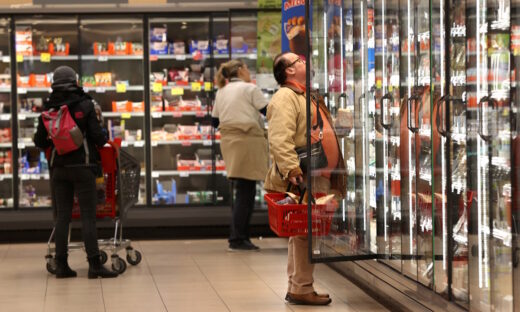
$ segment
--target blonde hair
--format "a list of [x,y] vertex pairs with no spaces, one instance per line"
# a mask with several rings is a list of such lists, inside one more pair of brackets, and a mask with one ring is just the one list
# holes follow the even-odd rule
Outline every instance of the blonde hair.
[[221,88],[225,86],[226,84],[226,79],[229,79],[234,78],[238,76],[238,69],[246,64],[242,60],[238,59],[234,59],[229,61],[222,64],[221,65],[216,75],[216,82],[218,87]]

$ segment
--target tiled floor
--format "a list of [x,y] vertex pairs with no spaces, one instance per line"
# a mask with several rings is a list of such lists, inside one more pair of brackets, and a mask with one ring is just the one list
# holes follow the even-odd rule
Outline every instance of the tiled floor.
[[115,279],[104,279],[90,280],[86,278],[88,266],[83,252],[71,252],[69,263],[78,273],[78,278],[57,280],[45,271],[46,244],[24,244],[0,245],[0,312],[39,311],[125,311],[143,311],[147,312],[164,311],[205,311],[209,312],[226,311],[358,311],[386,311],[386,309],[344,278],[323,264],[317,265],[315,275],[315,287],[318,291],[330,293],[333,301],[329,307],[314,307],[287,305],[284,301],[286,286],[286,264],[287,242],[283,239],[253,240],[262,248],[261,252],[237,253],[226,252],[227,245],[224,240],[213,240],[143,241],[133,242],[134,248],[142,252],[143,260],[138,266],[129,266],[124,274]]

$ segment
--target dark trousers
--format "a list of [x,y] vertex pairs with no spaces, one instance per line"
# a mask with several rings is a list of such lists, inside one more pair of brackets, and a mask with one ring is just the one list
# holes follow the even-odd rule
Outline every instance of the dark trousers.
[[250,221],[254,206],[256,190],[256,181],[238,178],[234,178],[232,181],[232,187],[236,190],[236,194],[232,204],[232,217],[230,231],[229,243],[239,243],[245,241],[249,241],[250,233],[249,229]]
[[82,236],[86,252],[88,257],[94,257],[99,255],[99,251],[97,239],[96,216],[96,203],[97,201],[95,175],[91,169],[87,168],[77,167],[72,168],[54,168],[52,172],[52,190],[55,196],[54,200],[57,212],[55,232],[56,257],[62,257],[67,255],[69,226],[71,219],[74,198],[74,194],[78,196],[82,226]]

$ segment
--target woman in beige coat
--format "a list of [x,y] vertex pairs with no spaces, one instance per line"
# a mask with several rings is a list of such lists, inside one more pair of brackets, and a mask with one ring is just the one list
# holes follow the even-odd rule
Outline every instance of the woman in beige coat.
[[246,64],[239,60],[232,60],[221,65],[216,77],[219,89],[217,93],[212,113],[213,125],[219,128],[221,135],[221,150],[226,166],[227,175],[231,181],[236,194],[232,203],[232,216],[229,241],[229,251],[244,250],[258,250],[259,248],[250,242],[249,226],[252,213],[254,207],[256,190],[256,182],[264,180],[267,172],[268,162],[267,142],[264,124],[261,113],[265,115],[268,102],[258,87],[251,83],[250,73]]

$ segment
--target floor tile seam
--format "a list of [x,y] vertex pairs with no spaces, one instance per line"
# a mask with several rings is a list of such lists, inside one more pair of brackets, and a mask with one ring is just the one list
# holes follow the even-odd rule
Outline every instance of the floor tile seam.
[[102,279],[99,279],[99,283],[100,287],[101,297],[103,305],[103,308],[105,312],[107,311],[106,302],[104,296],[103,286]]
[[[352,304],[349,302],[342,299],[342,296],[338,295],[334,290],[334,289],[328,286],[319,278],[316,280],[321,283],[329,292],[330,293],[334,295],[334,297],[339,298],[339,299],[342,303],[346,305],[354,311],[359,312],[364,312],[362,311],[361,311]],[[378,302],[371,297],[367,295],[369,299],[375,302]],[[366,294],[365,292],[362,293]],[[356,288],[358,288],[357,285]]]
[[[166,304],[162,295],[161,291],[158,286],[154,275],[152,271],[149,263],[147,258],[144,255],[142,258],[146,264],[146,268],[148,271],[148,272],[152,279],[154,286],[155,287],[161,301],[166,312],[168,312],[168,308]],[[141,248],[141,244],[139,243],[138,244]]]
[[47,274],[46,284],[45,287],[44,298],[42,306],[42,312],[46,311],[45,310],[46,303],[47,299],[48,286],[49,282],[49,278],[51,278],[50,274]]
[[[252,267],[245,261],[243,257],[241,257],[242,263],[243,261],[245,265],[261,280],[275,295],[277,297],[281,299],[285,304],[291,311],[294,311],[291,306],[290,304],[285,303],[285,298],[280,298],[274,289],[258,274],[259,273],[255,271],[253,267]],[[260,251],[261,253],[261,250]]]
[[225,306],[228,311],[231,312],[231,309],[222,297],[213,284],[209,279],[201,268],[199,264],[194,257],[190,255],[192,259],[201,273],[204,277],[215,293],[221,301]]

